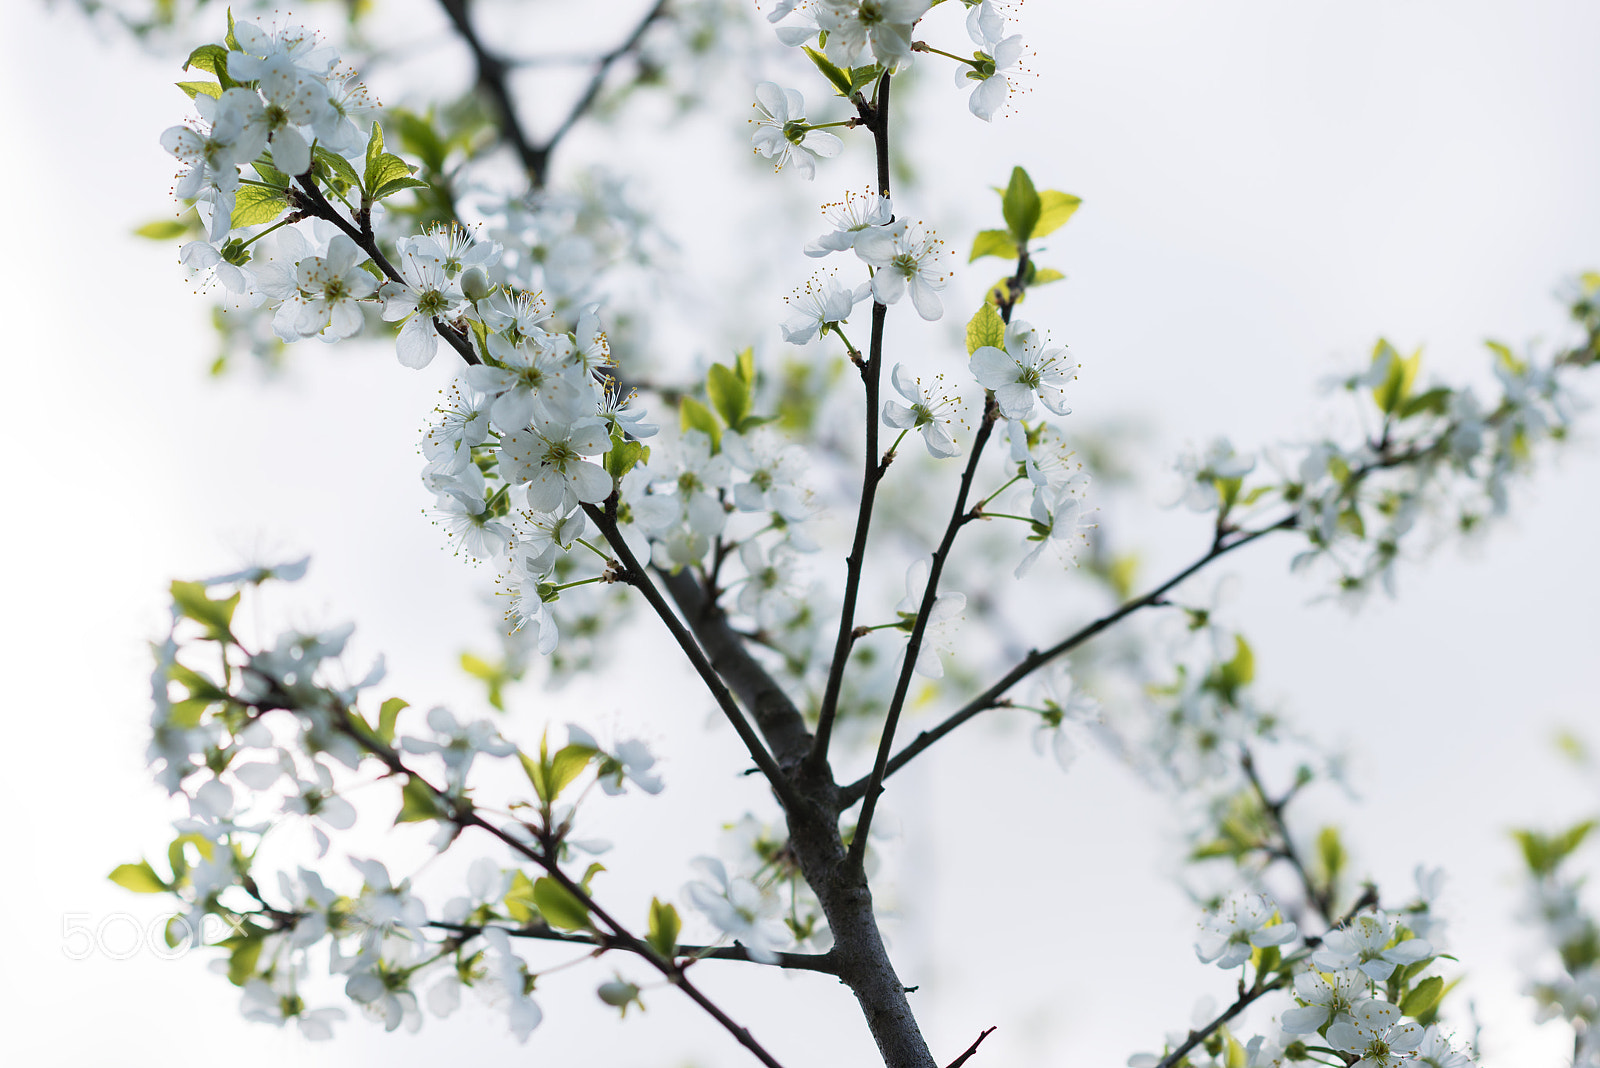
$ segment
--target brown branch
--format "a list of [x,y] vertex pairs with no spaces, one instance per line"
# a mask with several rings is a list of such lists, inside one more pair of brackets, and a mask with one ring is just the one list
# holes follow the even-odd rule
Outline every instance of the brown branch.
[[[308,175],[301,175],[295,179],[301,187],[300,191],[290,190],[294,201],[309,213],[332,223],[354,242],[391,281],[404,285],[409,285],[380,249],[369,227],[359,227],[338,212]],[[470,339],[450,324],[434,316],[433,323],[439,335],[470,365],[482,362]]]
[[693,635],[686,629],[630,549],[617,526],[614,515],[615,499],[614,493],[605,508],[586,503],[582,505],[584,512],[596,525],[620,559],[624,572],[624,580],[637,589],[656,612],[710,691],[714,699],[786,809],[792,809],[801,805],[801,799],[792,782],[778,765],[744,715],[728,688],[709,661]]
[[510,143],[522,164],[531,184],[536,187],[543,186],[548,152],[541,153],[532,143],[521,126],[508,84],[509,63],[485,48],[472,25],[468,10],[469,0],[438,0],[457,33],[471,51],[476,65],[478,87],[490,97],[499,115],[501,135]]
[[[736,943],[731,946],[677,945],[675,957],[691,958],[691,962],[701,960],[723,960],[749,962],[789,970],[798,970],[837,975],[837,968],[830,954],[777,953],[775,962],[758,960],[742,945]],[[503,930],[509,937],[587,946],[602,950],[619,948],[604,935],[567,932],[547,927],[514,927],[506,925],[476,925],[431,921],[425,926],[450,932],[464,939],[475,937],[490,929]]]
[[[939,740],[981,712],[997,706],[1003,696],[1012,686],[1047,663],[1073,649],[1141,609],[1160,602],[1166,593],[1219,557],[1273,532],[1293,528],[1297,519],[1290,515],[1266,527],[1255,530],[1220,545],[1215,545],[1204,555],[1152,590],[1121,605],[1117,609],[1087,625],[1045,650],[1033,650],[1000,679],[929,731],[924,731],[888,762],[884,777],[891,775]],[[841,789],[847,804],[865,796],[870,779],[864,778]]]
[[991,1026],[981,1032],[969,1048],[953,1061],[947,1068],[959,1068],[977,1052],[979,1046],[990,1033],[997,1029]]
[[[846,578],[834,651],[819,710],[818,728],[805,768],[807,775],[820,776],[825,768],[844,675],[855,638],[854,615],[865,561],[867,540],[875,503],[875,494],[887,468],[886,459],[879,458],[879,404],[884,335],[888,307],[874,299],[868,360],[861,370],[865,386],[866,418],[862,488],[851,551],[847,559]],[[889,142],[888,138],[890,75],[886,72],[880,78],[875,106],[862,111],[868,115],[877,157],[879,195],[889,197]]]

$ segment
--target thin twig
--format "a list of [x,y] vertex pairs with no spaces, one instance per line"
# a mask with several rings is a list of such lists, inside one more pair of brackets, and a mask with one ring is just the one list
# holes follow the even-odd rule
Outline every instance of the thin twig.
[[[833,975],[837,975],[837,966],[831,954],[776,953],[776,960],[770,962],[753,957],[743,945],[722,946],[688,945],[679,944],[674,956],[696,960],[720,960],[750,962],[788,970],[801,970]],[[454,933],[464,939],[474,937],[491,928],[504,931],[509,937],[589,946],[603,950],[617,947],[602,935],[561,931],[553,928],[516,927],[504,925],[477,925],[431,921],[425,926]]]
[[[1082,644],[1140,609],[1160,602],[1167,592],[1218,558],[1275,531],[1292,529],[1297,519],[1292,514],[1268,526],[1249,532],[1221,546],[1215,546],[1204,555],[1150,591],[1123,604],[1113,611],[1087,625],[1045,650],[1033,650],[999,680],[933,728],[920,734],[888,762],[884,777],[891,775],[943,737],[983,711],[995,707],[1006,692],[1019,681],[1049,662]],[[848,804],[866,795],[869,779],[863,778],[841,790]]]
[[977,1052],[979,1046],[987,1036],[995,1031],[995,1027],[991,1026],[982,1031],[969,1048],[953,1061],[947,1068],[959,1068]]
[[694,638],[677,616],[626,543],[609,509],[586,503],[582,506],[586,514],[598,527],[618,556],[625,570],[625,580],[642,594],[661,619],[703,681],[786,809],[792,809],[802,803],[794,785],[777,764]]
[[[854,615],[865,561],[867,540],[875,502],[876,491],[887,467],[879,455],[879,400],[883,347],[887,307],[874,299],[868,360],[861,370],[865,384],[866,416],[862,488],[851,551],[847,559],[846,578],[834,651],[821,703],[814,743],[805,764],[806,775],[817,776],[826,765],[844,675],[855,638]],[[889,142],[888,138],[890,75],[886,72],[880,78],[875,106],[869,112],[878,167],[879,196],[889,197]]]
[[[309,213],[332,223],[355,243],[391,281],[401,285],[409,285],[378,246],[370,228],[359,227],[339,213],[320,191],[314,180],[305,175],[295,178],[302,190],[295,193],[295,198]],[[438,334],[470,365],[481,363],[480,359],[471,341],[452,326],[434,316],[433,323]]]
[[528,166],[535,185],[543,185],[550,155],[560,142],[595,101],[612,66],[636,49],[651,25],[666,12],[667,0],[657,0],[624,41],[598,59],[594,72],[584,92],[552,134],[539,146],[533,149],[534,161]]

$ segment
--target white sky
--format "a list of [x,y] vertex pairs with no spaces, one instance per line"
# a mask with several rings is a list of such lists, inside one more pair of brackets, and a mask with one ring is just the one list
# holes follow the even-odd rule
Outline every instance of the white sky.
[[[413,441],[445,367],[411,377],[383,351],[306,346],[286,383],[206,382],[205,305],[185,288],[170,248],[126,237],[132,225],[163,215],[172,167],[155,138],[183,113],[173,71],[88,39],[78,24],[12,3],[0,66],[12,104],[4,190],[15,249],[0,268],[14,310],[4,379],[21,487],[12,492],[0,560],[10,753],[4,791],[5,906],[24,952],[3,974],[11,1047],[44,1063],[154,1065],[202,1051],[240,1065],[411,1062],[473,1050],[544,1061],[581,1052],[601,1064],[740,1064],[743,1053],[665,990],[620,1028],[604,1020],[588,974],[541,994],[548,1020],[521,1053],[480,1008],[401,1039],[356,1020],[323,1048],[237,1019],[235,992],[195,960],[65,958],[62,926],[157,911],[103,880],[113,865],[160,846],[169,806],[143,772],[147,656],[168,578],[222,570],[257,548],[316,551],[314,574],[279,610],[296,621],[358,620],[361,650],[388,652],[395,692],[472,709],[472,692],[450,670],[460,648],[486,645],[477,587],[422,517]],[[1089,421],[1139,413],[1152,429],[1154,456],[1226,431],[1243,447],[1297,435],[1320,408],[1316,379],[1358,362],[1381,333],[1454,378],[1482,374],[1482,338],[1561,340],[1557,282],[1600,261],[1600,72],[1592,62],[1600,9],[1583,3],[1378,2],[1035,3],[1021,10],[1041,75],[1017,116],[986,128],[970,118],[942,68],[925,79],[931,109],[905,140],[925,167],[917,214],[959,235],[988,222],[985,187],[1022,162],[1039,182],[1084,196],[1085,208],[1053,242],[1070,280],[1030,299],[1029,316],[1070,344],[1085,368],[1073,405]],[[1321,590],[1286,574],[1286,547],[1269,547],[1235,567],[1247,580],[1234,616],[1256,644],[1264,685],[1305,730],[1353,749],[1362,805],[1325,796],[1314,815],[1343,822],[1360,863],[1401,896],[1417,861],[1449,868],[1453,948],[1470,974],[1493,1064],[1559,1065],[1567,1039],[1531,1029],[1517,969],[1516,860],[1504,829],[1592,812],[1595,790],[1560,765],[1548,742],[1558,724],[1594,730],[1599,445],[1591,413],[1570,448],[1518,495],[1515,516],[1469,554],[1446,548],[1404,569],[1401,598],[1352,616],[1308,601]],[[1024,735],[977,727],[906,776],[885,801],[901,825],[895,949],[936,1053],[948,1061],[983,1027],[999,1023],[976,1064],[1115,1064],[1185,1024],[1195,995],[1226,995],[1226,978],[1192,959],[1192,914],[1168,881],[1166,808],[1104,759],[1086,759],[1066,778],[1027,751]],[[617,855],[619,894],[672,893],[687,875],[682,858],[712,848],[716,823],[760,802],[758,790],[729,800],[730,738],[698,734],[702,701],[685,682],[675,719],[640,722],[641,696],[578,686],[533,714],[562,721],[564,708],[651,735],[667,753],[668,793],[604,818],[641,841]],[[733,966],[704,980],[787,1064],[871,1062],[858,1012],[831,979],[767,977]],[[1195,521],[1151,507],[1111,519],[1149,554],[1151,577],[1192,554],[1204,535]],[[758,192],[806,209],[868,179],[857,155],[809,187],[770,175]],[[718,221],[705,187],[670,184],[653,193],[714,252]],[[732,132],[709,160],[738,160],[743,99],[725,109]],[[959,276],[946,303],[960,307],[989,279],[982,272]],[[934,41],[966,48],[947,11]],[[791,994],[818,1016],[797,1024]]]

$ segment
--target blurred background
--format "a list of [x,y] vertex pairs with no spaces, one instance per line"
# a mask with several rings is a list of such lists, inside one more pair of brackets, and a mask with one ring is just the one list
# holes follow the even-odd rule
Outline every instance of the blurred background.
[[[0,68],[10,102],[3,190],[14,245],[0,267],[12,317],[3,372],[21,486],[10,492],[0,565],[8,753],[0,783],[4,905],[23,954],[2,971],[9,1047],[31,1063],[156,1065],[199,1056],[244,1066],[586,1060],[605,1065],[739,1065],[746,1055],[670,990],[647,993],[648,1012],[618,1023],[591,993],[608,965],[540,988],[546,1019],[524,1049],[477,1003],[411,1037],[355,1018],[322,1046],[238,1018],[238,993],[194,955],[163,961],[142,942],[163,905],[108,884],[111,867],[162,848],[173,807],[144,771],[149,663],[169,579],[227,571],[247,558],[315,555],[309,577],[262,610],[299,626],[356,620],[355,664],[382,650],[392,670],[384,691],[481,715],[482,690],[456,668],[462,650],[494,650],[489,575],[451,556],[424,512],[416,440],[450,366],[405,372],[386,343],[299,346],[280,376],[247,365],[217,381],[207,300],[187,285],[172,244],[132,237],[134,227],[169,214],[173,163],[156,138],[187,113],[176,63],[73,7],[10,3]],[[1171,457],[1222,432],[1242,449],[1305,437],[1336,405],[1317,382],[1362,366],[1380,334],[1448,380],[1487,380],[1486,337],[1555,348],[1566,338],[1560,284],[1600,262],[1600,8],[1582,2],[1032,2],[1017,12],[1038,77],[992,126],[972,118],[942,66],[918,77],[897,142],[916,169],[898,201],[961,247],[999,215],[991,193],[1015,164],[1085,203],[1049,250],[1069,280],[1033,294],[1026,309],[1083,363],[1072,419],[1133,429],[1126,459],[1144,489],[1104,520],[1158,578],[1197,553],[1209,536],[1203,519],[1172,509]],[[1486,536],[1405,562],[1397,601],[1374,597],[1355,615],[1326,600],[1326,586],[1287,574],[1288,546],[1264,545],[1225,564],[1242,579],[1228,615],[1255,643],[1260,681],[1298,728],[1349,756],[1351,794],[1313,794],[1305,819],[1341,822],[1359,868],[1405,899],[1418,862],[1447,869],[1448,947],[1461,961],[1489,1064],[1558,1065],[1570,1057],[1570,1032],[1535,1029],[1522,986],[1537,943],[1517,924],[1520,870],[1509,827],[1567,822],[1595,809],[1600,784],[1562,761],[1552,742],[1562,728],[1600,740],[1594,701],[1600,436],[1589,412]],[[1194,909],[1173,882],[1180,828],[1167,803],[1106,755],[1091,752],[1067,774],[1033,752],[1019,722],[979,722],[894,782],[884,859],[893,952],[937,1056],[950,1061],[985,1027],[999,1025],[974,1064],[1118,1064],[1186,1026],[1198,996],[1229,997],[1230,977],[1193,959]],[[814,265],[797,254],[821,203],[870,181],[870,158],[852,149],[808,184],[748,157],[749,84],[770,77],[823,100],[821,81],[774,47],[729,55],[695,114],[648,106],[615,133],[579,130],[556,170],[601,158],[635,173],[699,300],[722,299],[713,326],[663,335],[662,365],[694,366],[748,343],[775,352],[785,295]],[[611,886],[622,896],[677,895],[691,855],[716,852],[720,825],[764,808],[725,730],[705,729],[709,706],[647,628],[634,629],[627,688],[581,680],[552,695],[526,685],[512,699],[519,724],[591,722],[648,739],[663,758],[667,793],[597,808],[597,832],[619,840]],[[871,1064],[871,1045],[849,993],[828,978],[706,966],[703,985],[788,1064]],[[398,4],[395,61],[365,77],[387,104],[463,88],[471,68],[436,8]],[[484,4],[489,26],[556,26],[535,42],[554,51],[602,50],[639,5]],[[994,271],[959,267],[943,322],[905,336],[958,353],[959,328]],[[936,10],[924,37],[954,52],[970,49],[955,12]],[[362,824],[374,848],[417,849],[405,836]],[[83,960],[66,932],[89,926],[101,934]],[[560,112],[528,82],[535,124]],[[549,100],[574,92],[553,73]]]

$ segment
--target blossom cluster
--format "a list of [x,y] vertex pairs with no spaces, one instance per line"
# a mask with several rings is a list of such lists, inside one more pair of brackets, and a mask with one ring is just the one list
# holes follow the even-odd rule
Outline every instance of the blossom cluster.
[[[292,1020],[308,1039],[329,1038],[344,1009],[307,1000],[337,984],[348,1001],[388,1030],[420,1028],[424,1008],[440,1018],[456,1012],[469,988],[523,1041],[543,1018],[531,991],[540,966],[516,946],[549,931],[596,932],[589,896],[597,864],[581,880],[561,874],[562,864],[609,849],[609,843],[575,834],[586,780],[606,795],[661,792],[664,785],[653,753],[637,738],[604,743],[588,730],[569,724],[566,746],[521,749],[488,720],[463,721],[441,706],[418,718],[393,697],[374,713],[359,707],[384,678],[382,660],[355,682],[344,681],[339,665],[353,628],[283,633],[268,647],[252,651],[236,633],[235,611],[243,597],[263,581],[298,579],[307,561],[175,584],[171,634],[156,647],[149,759],[159,781],[187,803],[162,872],[148,861],[119,866],[112,880],[134,891],[172,895],[180,907],[168,940],[197,946],[218,929],[228,933],[214,940],[247,1019],[282,1026]],[[357,854],[331,861],[330,846],[359,819],[346,793],[377,771],[399,788],[397,824],[433,825],[432,850],[451,851],[471,827],[488,831],[514,854],[512,866],[482,856],[470,863],[463,894],[431,903],[420,875],[399,879],[383,861]],[[761,961],[799,942],[826,943],[814,909],[802,925],[772,920],[771,878],[764,889],[710,861],[698,865],[711,880],[687,885],[682,899]],[[473,769],[480,759],[521,763],[530,795],[509,805],[515,816],[492,826],[483,816]],[[649,940],[660,959],[676,957],[677,909],[658,900],[652,905]],[[298,830],[314,839],[316,862],[270,872],[271,861]],[[638,988],[619,1004],[603,983],[598,996],[619,1008],[638,999]],[[767,859],[794,878],[775,848]],[[327,960],[324,979],[312,962]]]

